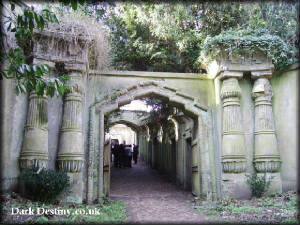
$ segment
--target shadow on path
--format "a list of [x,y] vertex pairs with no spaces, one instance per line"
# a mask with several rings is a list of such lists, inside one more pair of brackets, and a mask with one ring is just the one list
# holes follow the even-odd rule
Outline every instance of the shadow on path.
[[111,183],[111,194],[110,198],[116,200],[123,200],[126,204],[128,215],[128,222],[141,223],[157,223],[161,222],[168,223],[206,223],[205,217],[194,210],[191,203],[193,197],[191,193],[180,189],[181,188],[167,180],[155,170],[147,167],[140,162],[136,166],[134,163],[132,168],[127,168],[123,169],[117,168],[112,168]]

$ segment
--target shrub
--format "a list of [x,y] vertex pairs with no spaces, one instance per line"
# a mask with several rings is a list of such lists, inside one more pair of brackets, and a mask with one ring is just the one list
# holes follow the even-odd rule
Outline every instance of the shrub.
[[70,185],[70,181],[68,176],[66,172],[64,171],[46,170],[42,168],[38,168],[34,168],[26,169],[21,173],[21,178],[24,183],[25,189],[25,195],[30,199],[38,201],[48,202],[54,200],[55,197],[63,191],[69,191]]
[[254,172],[251,176],[247,175],[247,182],[250,186],[251,192],[251,196],[254,197],[262,197],[265,192],[267,192],[268,189],[270,185],[271,181],[273,178],[274,177],[270,177],[268,180],[266,177],[266,173],[264,173],[264,176],[258,176],[256,172]]

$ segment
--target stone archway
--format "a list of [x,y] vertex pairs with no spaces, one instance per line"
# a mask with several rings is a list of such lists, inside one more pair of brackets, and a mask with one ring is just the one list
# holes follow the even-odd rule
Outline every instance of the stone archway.
[[[116,92],[102,100],[97,100],[90,108],[90,126],[89,133],[88,156],[87,175],[88,173],[87,188],[87,201],[91,202],[96,199],[101,200],[103,193],[103,157],[104,135],[104,116],[124,105],[129,103],[133,100],[148,96],[155,96],[163,99],[169,102],[175,106],[180,106],[185,114],[192,118],[196,121],[196,133],[194,141],[195,145],[194,149],[197,163],[195,170],[197,170],[197,183],[198,190],[196,194],[210,198],[215,198],[215,185],[212,181],[216,180],[210,176],[215,173],[209,169],[213,160],[207,148],[207,143],[206,135],[207,131],[203,120],[205,119],[207,108],[203,106],[193,97],[168,86],[164,86],[162,82],[146,81],[130,87],[126,89]],[[94,180],[95,174],[97,174],[97,181]],[[98,160],[99,166],[94,166]],[[98,171],[94,170],[98,167]]]

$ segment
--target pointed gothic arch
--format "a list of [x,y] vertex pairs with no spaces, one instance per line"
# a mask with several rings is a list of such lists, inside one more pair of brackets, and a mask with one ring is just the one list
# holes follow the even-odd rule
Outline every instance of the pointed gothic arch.
[[[207,132],[205,124],[205,116],[207,112],[207,108],[199,103],[199,101],[194,97],[182,92],[175,88],[164,85],[164,82],[148,81],[138,83],[138,84],[114,93],[101,99],[96,99],[95,103],[90,106],[90,126],[89,135],[88,156],[87,175],[88,173],[87,192],[87,201],[91,202],[96,199],[102,200],[103,192],[103,163],[104,141],[104,116],[116,110],[120,107],[129,103],[134,100],[149,96],[157,97],[168,102],[172,105],[177,106],[182,109],[183,113],[194,119],[196,122],[197,131],[196,138],[192,141],[197,144],[194,149],[197,159],[194,159],[198,162],[197,167],[197,195],[209,198],[216,197],[212,195],[217,192],[214,190],[215,186],[211,183],[214,179],[210,176],[213,172],[209,170],[211,161],[209,151],[214,151],[208,149],[207,138],[206,139]],[[97,174],[97,182],[94,179],[95,170],[94,172],[93,160],[94,162],[97,155],[99,164]],[[99,184],[98,187],[95,183]]]

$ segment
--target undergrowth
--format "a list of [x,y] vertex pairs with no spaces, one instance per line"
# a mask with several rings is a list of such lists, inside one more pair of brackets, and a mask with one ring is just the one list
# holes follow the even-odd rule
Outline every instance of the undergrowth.
[[[2,219],[0,223],[19,224],[37,223],[66,224],[82,224],[91,223],[96,224],[103,223],[107,224],[112,223],[122,223],[127,221],[127,217],[125,205],[122,201],[116,201],[107,199],[102,203],[89,205],[83,204],[68,203],[56,202],[52,204],[39,202],[37,201],[34,202],[30,200],[26,199],[15,193],[11,193],[3,196]],[[31,208],[35,213],[38,208],[42,208],[46,210],[56,209],[65,210],[70,210],[70,214],[52,215],[47,215],[45,214],[37,215],[37,212],[33,215],[11,215],[12,208],[25,209]],[[81,211],[87,213],[75,213]],[[89,213],[95,211],[95,210],[99,213]]]

